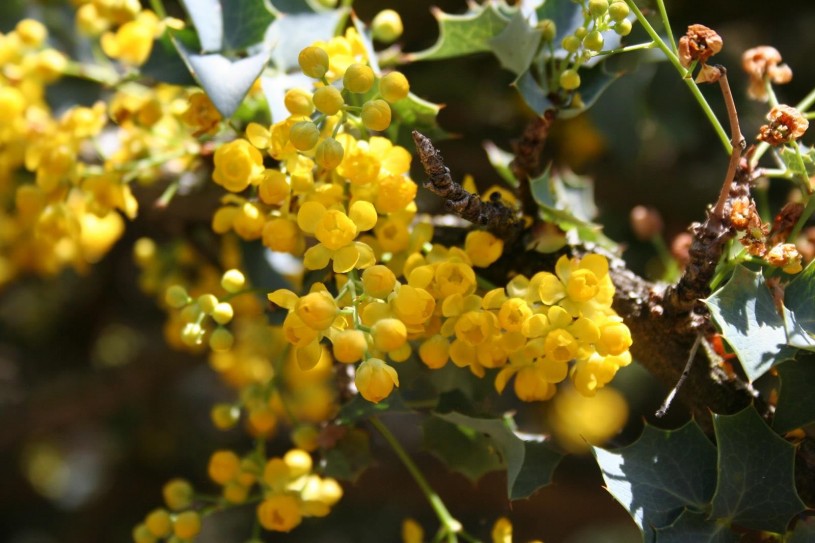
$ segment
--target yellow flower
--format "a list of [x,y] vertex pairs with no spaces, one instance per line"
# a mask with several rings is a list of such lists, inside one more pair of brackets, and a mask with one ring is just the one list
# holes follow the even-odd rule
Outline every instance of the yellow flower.
[[475,267],[488,267],[500,257],[503,251],[503,241],[497,238],[488,232],[476,230],[469,233],[465,240],[465,251]]
[[160,33],[160,24],[157,16],[152,11],[146,10],[139,13],[136,19],[123,24],[115,33],[109,32],[102,35],[100,43],[105,54],[114,59],[118,59],[127,64],[141,66],[148,58],[152,50],[154,40]]
[[263,172],[263,159],[260,152],[246,140],[238,139],[220,146],[215,152],[214,157],[215,169],[213,173],[213,178],[215,182],[232,192],[240,192],[247,188],[253,181],[260,181],[259,177]]
[[603,255],[589,254],[581,260],[576,258],[570,260],[564,255],[557,262],[554,274],[543,272],[536,274],[530,282],[536,284],[539,300],[547,305],[559,304],[573,316],[585,316],[589,318],[595,315],[609,312],[614,292],[614,287],[608,274],[608,261]]
[[300,524],[302,520],[301,508],[299,499],[291,495],[282,494],[268,496],[257,508],[257,516],[260,523],[264,528],[271,531],[288,532]]
[[373,403],[377,403],[389,396],[395,386],[399,386],[398,376],[394,368],[390,367],[386,362],[378,358],[370,358],[361,364],[357,369],[355,377],[355,384],[360,394],[367,400]]

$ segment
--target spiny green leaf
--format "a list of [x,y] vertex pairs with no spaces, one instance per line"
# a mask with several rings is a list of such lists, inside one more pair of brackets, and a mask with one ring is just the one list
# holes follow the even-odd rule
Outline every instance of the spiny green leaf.
[[408,96],[390,105],[394,120],[387,131],[389,138],[400,145],[409,149],[413,149],[414,145],[411,134],[414,129],[419,131],[426,136],[437,141],[448,138],[449,134],[438,125],[437,118],[442,106],[422,99],[410,92]]
[[155,80],[176,85],[188,86],[196,83],[181,57],[175,45],[174,40],[178,40],[189,49],[199,49],[198,38],[194,30],[186,28],[179,31],[174,31],[171,37],[169,32],[165,32],[154,44],[150,55],[145,64],[140,67],[140,74]]
[[535,56],[542,37],[542,31],[530,25],[523,13],[519,9],[512,17],[509,23],[502,32],[490,40],[493,53],[504,68],[518,75],[526,71],[531,64]]
[[773,421],[773,427],[776,432],[786,432],[815,421],[815,378],[815,356],[808,353],[801,353],[798,359],[786,361],[779,365],[777,369],[779,373],[781,383],[777,405]]
[[584,242],[595,243],[611,251],[617,251],[617,244],[602,233],[602,227],[591,220],[597,212],[593,197],[593,186],[590,180],[570,172],[553,172],[552,167],[548,167],[538,178],[530,180],[532,195],[538,205],[543,218],[555,223],[570,236],[570,241],[574,243]]
[[222,49],[223,41],[223,28],[222,7],[219,0],[182,0],[185,9],[192,20],[198,35],[201,46],[202,52],[217,52]]
[[509,20],[499,10],[495,2],[487,2],[483,5],[471,4],[470,9],[466,14],[460,15],[447,14],[436,8],[432,12],[439,24],[440,34],[436,43],[427,50],[408,54],[407,58],[411,61],[424,60],[436,60],[467,55],[480,52],[486,52],[491,50],[490,40],[498,35],[507,27]]
[[714,415],[714,427],[718,445],[718,481],[713,499],[711,516],[729,521],[743,528],[783,533],[790,519],[805,508],[795,489],[794,478],[794,446],[783,439],[766,425],[754,408],[751,406],[734,415]]
[[316,13],[309,12],[299,13],[286,13],[281,15],[269,26],[264,39],[268,47],[273,47],[272,62],[277,69],[283,72],[298,69],[298,57],[301,50],[316,41],[327,41],[333,36],[339,24],[348,14],[348,8]]
[[470,417],[456,412],[434,415],[445,421],[486,434],[500,453],[507,470],[507,485],[508,497],[512,500],[528,497],[538,489],[549,484],[553,473],[562,456],[551,448],[547,443],[527,442],[519,438],[507,424],[505,420],[495,418],[491,419]]
[[742,266],[738,266],[727,284],[711,295],[705,302],[724,337],[737,355],[747,376],[751,382],[758,378],[775,365],[792,356],[794,350],[786,346],[787,340],[783,320],[776,309],[772,295],[766,286],[763,276]]
[[[782,146],[779,153],[783,161],[789,170],[797,175],[809,177],[815,174],[815,147],[810,147],[794,142],[789,145]],[[799,159],[798,153],[792,145],[797,145],[801,155]]]
[[264,0],[264,3],[267,3],[269,8],[272,12],[277,14],[306,13],[321,11],[320,7],[316,1],[312,0]]
[[787,337],[787,342],[791,345],[800,349],[815,350],[815,304],[812,303],[815,298],[815,262],[812,262],[788,284],[784,292],[784,318]]
[[[574,34],[577,29],[585,26],[586,23],[580,2],[548,0],[535,10],[538,20],[549,19],[555,22],[556,28],[556,35],[553,41],[555,47],[554,58],[566,58],[570,53],[561,47],[562,39],[567,35]],[[604,40],[603,50],[617,49],[621,42],[621,37],[611,29],[602,33]],[[592,66],[604,57],[596,56],[588,61],[587,66]]]
[[670,526],[657,529],[655,543],[686,543],[690,541],[694,543],[736,543],[740,537],[727,526],[718,523],[713,519],[708,519],[706,514],[692,511],[686,509]]
[[480,432],[468,427],[454,424],[436,416],[431,416],[422,423],[424,448],[442,460],[449,468],[462,474],[471,481],[476,482],[486,473],[500,469],[502,465],[501,459],[490,438]]
[[519,186],[518,180],[512,172],[510,166],[515,157],[515,155],[500,148],[490,141],[486,141],[483,145],[490,163],[496,171],[511,187],[516,188]]
[[262,42],[269,25],[274,21],[274,16],[262,1],[256,0],[225,0],[222,5],[223,13],[223,29],[224,47],[233,50],[242,50],[252,45]]
[[249,90],[267,63],[269,56],[269,51],[264,51],[252,56],[237,60],[230,59],[219,54],[199,55],[188,52],[180,42],[176,41],[176,47],[189,70],[204,90],[215,106],[224,118],[230,118],[234,113]]
[[716,469],[715,448],[695,422],[691,421],[679,429],[672,431],[661,430],[647,425],[642,435],[635,443],[616,450],[608,450],[597,447],[593,449],[608,490],[629,513],[648,541],[652,540],[654,529],[669,526],[685,508],[702,512],[713,493]]
[[368,433],[357,428],[350,428],[336,443],[333,447],[327,450],[324,455],[323,475],[339,479],[353,482],[369,467],[372,461],[372,456],[370,448],[370,438]]

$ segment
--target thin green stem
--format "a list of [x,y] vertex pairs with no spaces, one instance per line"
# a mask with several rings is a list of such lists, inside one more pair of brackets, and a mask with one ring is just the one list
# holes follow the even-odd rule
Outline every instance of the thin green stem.
[[804,159],[799,146],[797,142],[793,141],[792,144],[795,150],[796,161],[797,165],[798,176],[800,180],[801,188],[803,197],[808,200],[812,194],[812,190],[804,161]]
[[159,19],[163,19],[167,17],[167,13],[162,1],[163,0],[150,0],[150,4],[152,9],[159,18]]
[[597,56],[602,56],[615,54],[635,51],[652,49],[658,45],[652,41],[639,44],[631,45],[609,50],[597,52]]
[[178,180],[174,180],[168,185],[161,195],[156,201],[154,205],[158,208],[166,208],[172,200],[177,192],[180,184]]
[[659,35],[640,10],[636,5],[633,0],[625,0],[630,9],[635,15],[638,21],[682,77],[683,82],[685,83],[700,106],[714,129],[728,155],[732,155],[732,145],[728,136],[721,124],[715,115],[693,79],[690,72],[682,66],[678,57]]
[[730,260],[720,267],[711,281],[710,285],[711,291],[714,291],[726,277],[727,278],[736,266],[745,261],[749,261],[751,258],[746,249],[746,248],[740,251],[734,258]]
[[662,22],[671,44],[671,47],[674,53],[678,53],[678,49],[672,32],[669,19],[667,15],[667,11],[664,4],[664,0],[657,0],[657,4]]
[[794,243],[806,223],[815,211],[815,197],[810,197],[803,212],[794,226],[787,239],[787,242]]
[[405,466],[427,499],[436,514],[449,541],[456,541],[456,534],[462,533],[462,524],[455,519],[447,509],[442,500],[429,484],[420,470],[390,430],[375,416],[370,418],[370,422],[383,437]]
[[97,83],[104,86],[110,87],[114,87],[121,82],[121,77],[114,69],[103,66],[84,64],[73,61],[69,61],[63,70],[63,74]]

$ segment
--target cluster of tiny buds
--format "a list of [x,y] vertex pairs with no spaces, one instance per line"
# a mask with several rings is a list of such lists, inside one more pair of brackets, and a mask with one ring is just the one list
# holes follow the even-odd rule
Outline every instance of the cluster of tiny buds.
[[[209,335],[209,346],[214,351],[225,351],[230,349],[234,341],[232,333],[225,327],[232,319],[234,315],[233,306],[225,299],[220,299],[213,293],[204,293],[193,298],[182,285],[175,284],[168,287],[165,296],[165,301],[169,307],[181,310],[181,314],[184,324],[181,334],[182,342],[191,347],[201,345],[207,333],[205,321],[208,315],[217,326]],[[232,269],[225,272],[221,279],[221,286],[227,294],[227,298],[239,292],[244,288],[246,281],[243,273],[236,269]]]
[[[624,0],[589,0],[583,3],[584,24],[562,39],[561,45],[570,55],[574,60],[573,65],[561,72],[559,79],[559,86],[568,92],[579,88],[581,82],[578,70],[581,65],[603,49],[605,40],[602,33],[611,30],[622,36],[628,35],[632,29],[632,23],[628,18],[630,10]],[[544,40],[548,35],[555,36],[555,23],[545,19],[539,26],[544,30]]]

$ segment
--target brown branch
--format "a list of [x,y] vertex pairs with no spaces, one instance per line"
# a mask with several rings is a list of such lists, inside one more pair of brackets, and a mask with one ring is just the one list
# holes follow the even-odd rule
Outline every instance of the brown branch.
[[519,183],[518,190],[518,195],[521,202],[524,215],[534,218],[538,216],[538,207],[532,195],[530,181],[542,173],[541,158],[543,148],[548,138],[550,128],[556,116],[554,111],[548,110],[541,116],[537,117],[527,125],[520,139],[512,143],[512,147],[516,158],[510,163],[510,169]]
[[412,134],[417,150],[419,158],[428,177],[424,187],[445,200],[445,208],[450,212],[479,226],[483,227],[504,241],[511,242],[518,238],[524,227],[523,219],[516,210],[504,204],[497,193],[493,194],[488,202],[483,202],[478,194],[470,193],[451,177],[450,170],[445,165],[441,154],[433,145],[429,138],[414,130]]

